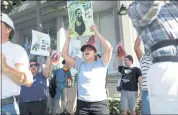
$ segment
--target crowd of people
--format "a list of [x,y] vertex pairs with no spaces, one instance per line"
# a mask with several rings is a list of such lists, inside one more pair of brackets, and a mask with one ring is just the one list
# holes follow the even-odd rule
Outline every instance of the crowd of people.
[[[112,44],[102,36],[95,25],[90,28],[91,30],[104,47],[104,52],[102,57],[97,52],[96,46],[88,42],[81,47],[81,51],[83,54],[83,59],[76,57],[69,56],[69,47],[71,30],[68,31],[64,46],[62,52],[63,62],[62,60],[63,67],[61,68],[57,65],[53,65],[51,55],[51,48],[48,48],[49,54],[44,68],[40,71],[38,70],[40,66],[36,60],[29,60],[25,49],[19,45],[10,42],[15,32],[15,28],[13,22],[7,14],[1,13],[1,29],[2,33],[1,46],[2,95],[1,100],[1,113],[4,114],[40,115],[51,114],[66,114],[66,113],[78,115],[95,115],[110,114],[108,102],[107,89],[107,78],[108,68],[112,56],[113,50]],[[138,36],[135,42],[134,49],[141,66],[141,69],[133,66],[134,60],[131,55],[124,55],[120,58],[121,49],[118,50],[118,60],[122,59],[126,63],[123,65],[118,65],[118,72],[122,74],[121,79],[117,88],[121,95],[120,101],[122,114],[126,115],[129,111],[131,115],[135,115],[135,112],[138,96],[141,96],[142,106],[142,114],[174,114],[178,113],[178,79],[177,75],[178,61],[178,1],[166,1],[133,1],[128,8],[128,14],[138,34]],[[141,40],[144,45],[144,53],[140,48]],[[49,86],[47,84],[47,79],[52,76]],[[72,73],[76,70],[75,74]]]

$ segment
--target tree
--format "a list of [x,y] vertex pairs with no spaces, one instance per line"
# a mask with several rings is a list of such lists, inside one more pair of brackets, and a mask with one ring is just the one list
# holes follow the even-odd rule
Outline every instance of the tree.
[[22,2],[27,1],[25,0],[2,0],[1,3],[1,9],[3,13],[8,13],[13,11],[15,7],[16,7],[22,4]]
[[[20,6],[23,2],[28,1],[26,0],[2,0],[1,3],[1,12],[8,14],[9,13],[13,11],[16,7]],[[59,12],[63,12],[67,7],[68,6],[62,6],[64,7],[56,8],[57,7],[53,8],[54,9]],[[40,1],[41,0],[37,1],[38,6],[40,3],[41,5]],[[48,3],[49,1],[49,3],[54,1],[50,0],[47,0]]]

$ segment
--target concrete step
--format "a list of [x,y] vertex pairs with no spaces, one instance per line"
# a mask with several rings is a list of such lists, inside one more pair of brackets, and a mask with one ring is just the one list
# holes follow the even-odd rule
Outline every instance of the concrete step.
[[120,93],[118,92],[116,88],[117,86],[118,79],[120,79],[120,76],[118,75],[109,75],[108,78],[107,82],[107,86],[109,93],[109,97],[113,98],[114,97],[118,98],[119,96],[120,98]]

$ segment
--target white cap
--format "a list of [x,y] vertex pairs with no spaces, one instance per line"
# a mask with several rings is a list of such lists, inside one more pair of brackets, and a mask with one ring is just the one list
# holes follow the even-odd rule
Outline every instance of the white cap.
[[12,27],[15,32],[15,30],[13,22],[7,14],[2,13],[1,16],[1,20],[0,18],[1,21],[6,23],[7,24],[11,27]]

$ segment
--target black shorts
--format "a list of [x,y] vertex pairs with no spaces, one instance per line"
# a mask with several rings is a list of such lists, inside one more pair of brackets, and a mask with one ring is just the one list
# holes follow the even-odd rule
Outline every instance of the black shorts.
[[76,115],[109,115],[109,110],[108,101],[106,100],[101,101],[97,102],[86,102],[81,100],[77,100],[77,108]]
[[30,102],[19,102],[19,106],[20,114],[23,115],[46,115],[47,109],[47,101],[45,98],[45,100]]

